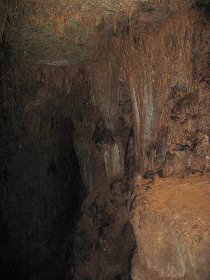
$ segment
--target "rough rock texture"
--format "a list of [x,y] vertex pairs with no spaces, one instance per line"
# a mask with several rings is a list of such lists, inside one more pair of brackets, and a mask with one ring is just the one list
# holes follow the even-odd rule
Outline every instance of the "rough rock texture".
[[[158,23],[162,21],[176,13],[179,6],[183,7],[193,5],[200,2],[204,4],[207,0],[187,0],[183,1],[177,0],[163,0],[159,1],[155,0],[121,0],[117,1],[105,0],[98,1],[88,0],[84,1],[80,0],[47,0],[2,0],[3,9],[0,35],[3,34],[7,41],[11,43],[18,58],[29,63],[33,63],[57,65],[65,65],[78,64],[96,61],[102,51],[107,48],[108,43],[116,34],[117,30],[122,29],[133,24],[133,14],[137,11],[139,12],[140,28]],[[4,31],[8,24],[10,28],[8,33]]]
[[[133,232],[128,217],[127,205],[129,187],[127,184],[125,175],[124,162],[125,152],[130,132],[131,120],[129,116],[131,105],[128,99],[128,95],[129,91],[125,81],[116,80],[110,83],[111,76],[108,72],[110,62],[106,62],[91,70],[86,68],[86,72],[84,72],[80,83],[73,84],[71,95],[69,96],[70,104],[70,112],[71,118],[75,127],[74,138],[75,148],[80,163],[82,178],[87,190],[88,194],[82,206],[82,216],[77,226],[75,242],[75,279],[83,279],[84,275],[89,279],[114,279],[117,277],[124,279],[129,279],[130,275],[130,261],[135,243]],[[110,99],[111,95],[106,96],[111,90],[112,84],[119,89],[119,106],[115,112],[111,111],[112,115],[108,118],[111,108],[105,105]],[[98,92],[105,89],[104,95],[99,95]],[[91,77],[96,80],[87,80]]]
[[[83,179],[89,191],[83,211],[87,223],[91,225],[93,219],[87,210],[93,199],[94,195],[101,197],[96,199],[96,208],[100,208],[102,204],[98,201],[112,198],[112,192],[108,191],[111,185],[121,178],[125,189],[132,193],[132,187],[137,179],[141,177],[152,179],[156,173],[164,177],[176,175],[183,177],[191,173],[204,172],[209,171],[209,93],[207,59],[207,39],[208,33],[200,18],[204,18],[200,12],[186,6],[186,10],[181,11],[161,24],[157,24],[156,29],[149,27],[138,37],[138,23],[130,31],[129,36],[122,41],[114,37],[115,52],[109,56],[104,56],[96,65],[92,65],[85,68],[84,76],[79,89],[72,89],[72,98],[77,100],[72,105],[72,119],[76,128],[74,141],[76,149],[82,168]],[[99,254],[92,250],[94,246],[90,245],[89,252],[80,265],[81,259],[76,267],[76,274],[78,279],[87,274],[90,279],[110,279],[112,275],[106,262],[106,274],[96,274],[102,270]],[[97,235],[82,222],[78,224],[79,230],[84,228],[84,236],[94,244],[97,244]],[[112,248],[109,235],[113,235],[113,227],[110,226],[104,242]],[[126,215],[118,211],[113,220],[114,225],[118,214],[125,217],[124,224],[127,220]],[[124,203],[124,207],[129,211],[129,203]],[[116,201],[113,210],[118,209]],[[196,35],[199,29],[200,38]],[[83,90],[88,83],[89,88]],[[75,105],[79,103],[79,108]]]
[[[24,0],[21,4],[28,4],[25,14],[18,13],[15,26],[7,25],[4,33],[1,54],[3,69],[1,67],[1,154],[2,158],[1,177],[2,184],[1,195],[1,255],[2,263],[11,263],[5,273],[10,273],[14,264],[21,279],[85,279],[170,279],[185,278],[189,280],[209,278],[208,263],[209,237],[205,234],[208,230],[209,176],[184,178],[194,174],[207,174],[210,170],[210,112],[208,47],[209,25],[206,15],[204,2],[198,5],[193,1],[140,1],[131,12],[123,14],[119,21],[107,15],[102,23],[103,13],[99,15],[100,21],[92,26],[92,18],[82,19],[83,29],[98,27],[102,48],[95,48],[92,35],[87,38],[81,34],[81,27],[68,34],[71,23],[66,5],[62,6],[65,1],[38,1],[33,10],[30,2]],[[78,32],[84,46],[80,46],[77,40],[72,44],[71,34]],[[75,209],[75,199],[79,208],[85,194],[80,213],[71,211],[68,207]],[[191,224],[193,215],[207,222],[205,226],[200,220]],[[8,52],[5,40],[10,42],[13,52]],[[91,58],[90,51],[95,55],[94,63],[86,62]],[[190,243],[188,234],[192,233],[195,243]],[[88,54],[84,57],[80,54],[84,47]],[[91,44],[90,50],[85,47],[86,42]],[[185,214],[190,216],[185,225]],[[138,247],[133,258],[135,243]],[[157,175],[166,179],[156,180]],[[195,205],[195,199],[203,201]],[[147,184],[139,187],[140,181]],[[80,168],[73,169],[78,163]],[[74,62],[81,65],[69,65]],[[24,270],[28,275],[20,274]],[[67,14],[62,14],[66,7]],[[46,42],[49,49],[45,51]]]
[[87,0],[89,1],[75,0],[57,0],[59,1],[50,0],[46,1],[42,0],[19,0],[17,4],[15,21],[11,26],[10,31],[6,36],[8,41],[14,46],[16,52],[22,59],[40,64],[67,65],[83,63],[97,59],[98,47],[108,41],[117,27],[117,23],[118,17],[122,17],[124,13],[129,14],[135,6],[135,1],[131,0],[110,1],[110,0],[97,1]]
[[[133,194],[131,216],[131,220],[133,225],[137,243],[137,256],[133,259],[132,276],[134,280],[147,279],[209,279],[210,271],[210,220],[209,216],[210,210],[210,190],[209,186],[210,178],[209,174],[204,176],[191,176],[185,179],[173,178],[164,179],[156,178],[153,183],[147,182],[143,180],[136,182],[136,187]],[[143,269],[146,263],[147,270]]]

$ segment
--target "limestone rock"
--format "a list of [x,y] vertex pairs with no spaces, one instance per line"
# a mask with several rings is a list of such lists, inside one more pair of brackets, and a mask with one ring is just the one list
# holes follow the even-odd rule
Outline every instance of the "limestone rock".
[[133,267],[133,274],[142,275],[142,267],[145,267],[146,278],[143,276],[133,277],[133,279],[158,279],[175,279],[206,280],[210,278],[210,202],[210,174],[203,176],[195,176],[184,179],[171,178],[163,180],[153,185],[151,191],[147,191],[140,189],[136,189],[136,199],[135,206],[131,213],[131,219],[137,243],[137,250]]

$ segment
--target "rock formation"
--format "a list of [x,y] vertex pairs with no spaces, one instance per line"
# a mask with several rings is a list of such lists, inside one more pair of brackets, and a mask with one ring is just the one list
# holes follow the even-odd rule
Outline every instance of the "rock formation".
[[0,279],[47,280],[74,279],[129,280],[152,280],[165,279],[208,280],[210,276],[210,119],[209,27],[210,1],[177,0],[119,1],[76,1],[30,0],[9,1],[3,0],[1,5],[0,34],[2,41],[0,48],[0,161],[0,199],[1,203],[0,222]]

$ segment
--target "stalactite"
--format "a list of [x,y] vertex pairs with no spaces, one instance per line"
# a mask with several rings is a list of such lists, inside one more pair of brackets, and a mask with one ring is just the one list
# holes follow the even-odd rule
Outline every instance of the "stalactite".
[[72,85],[73,80],[77,77],[80,67],[75,66],[71,67],[59,67],[43,65],[44,66],[37,65],[17,64],[16,68],[14,70],[14,77],[16,85],[20,84],[21,82],[26,81],[30,83],[37,81],[38,81],[42,82],[45,87],[50,91],[55,91],[59,92],[64,91],[68,94],[70,93]]
[[[199,12],[195,10],[189,9],[189,3],[180,3],[180,1],[170,1],[170,6],[173,13],[170,17],[165,19],[163,24],[159,21],[155,27],[146,26],[144,31],[138,28],[140,24],[138,21],[141,16],[141,11],[136,8],[132,10],[129,29],[122,31],[119,18],[114,19],[119,23],[115,27],[115,33],[112,41],[109,45],[109,49],[102,55],[96,63],[84,66],[85,78],[91,86],[91,91],[90,96],[95,106],[99,106],[106,121],[111,120],[119,109],[119,92],[120,74],[121,68],[125,69],[126,80],[130,85],[130,89],[131,99],[133,103],[133,112],[135,128],[136,150],[136,161],[143,173],[146,171],[147,167],[145,151],[147,150],[156,135],[156,126],[161,126],[161,120],[158,124],[153,121],[161,117],[163,105],[170,94],[170,89],[174,87],[177,83],[185,85],[188,90],[188,94],[196,90],[197,82],[193,79],[191,74],[197,66],[195,63],[202,65],[198,60],[192,63],[192,39],[194,32],[194,26],[196,26],[196,32],[202,32],[201,39],[204,34],[204,27],[198,26],[196,19],[199,19]],[[78,81],[79,72],[82,67],[76,66],[61,67],[33,65],[29,66],[23,65],[18,67],[14,76],[17,86],[23,80],[30,82],[37,80],[41,81],[47,90],[55,95],[60,92],[64,91],[70,95],[73,81],[76,77]],[[55,21],[57,16],[54,10],[48,10]],[[202,47],[204,43],[196,42],[198,49]],[[125,16],[122,12],[118,16]],[[65,15],[69,15],[67,11]],[[161,1],[164,7],[164,2]],[[153,108],[154,103],[156,108]]]
[[[127,73],[130,83],[130,91],[132,95],[133,105],[133,111],[135,127],[136,143],[136,156],[137,164],[140,168],[141,172],[146,172],[147,168],[150,168],[147,163],[145,152],[148,148],[148,144],[152,142],[156,132],[157,126],[162,124],[153,123],[161,114],[164,102],[170,94],[170,90],[176,83],[180,83],[184,84],[188,90],[188,94],[196,91],[197,79],[192,78],[192,73],[196,69],[192,62],[192,50],[195,46],[192,46],[192,37],[195,31],[194,26],[199,20],[199,12],[191,9],[189,3],[181,3],[177,1],[174,3],[170,2],[171,6],[176,12],[169,18],[164,21],[164,26],[160,23],[154,28],[147,28],[139,34],[139,30],[133,25],[130,27],[126,43],[124,39],[121,45],[116,44],[116,49],[119,53],[121,49],[123,60],[123,68],[127,69]],[[132,15],[133,23],[135,18],[138,22],[138,10]],[[200,32],[203,34],[205,28],[199,24]],[[116,40],[113,40],[113,44],[115,45]],[[155,104],[155,111],[152,105]]]

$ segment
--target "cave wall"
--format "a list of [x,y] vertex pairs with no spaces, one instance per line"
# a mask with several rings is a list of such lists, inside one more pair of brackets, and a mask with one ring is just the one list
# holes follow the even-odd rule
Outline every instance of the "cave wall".
[[[135,136],[136,165],[142,175],[159,171],[165,176],[170,176],[180,172],[186,167],[176,167],[176,162],[178,157],[185,155],[186,149],[193,150],[193,143],[189,141],[199,142],[198,138],[207,137],[209,132],[204,123],[208,117],[208,109],[199,109],[199,104],[206,104],[207,92],[205,95],[205,79],[202,80],[206,70],[207,62],[207,23],[202,21],[202,15],[196,10],[187,7],[176,14],[167,19],[161,24],[155,28],[149,29],[143,38],[136,39],[139,47],[135,47],[135,41],[127,55],[127,59],[126,64],[129,68],[129,79],[131,90],[133,105],[133,117]],[[170,169],[167,165],[167,156],[174,155],[174,159],[170,164]],[[182,161],[187,166],[187,158]],[[187,167],[191,168],[189,162]],[[179,154],[180,149],[182,153]]]
[[[84,79],[81,88],[77,93],[73,88],[72,94],[76,99],[74,108],[79,112],[73,114],[72,118],[76,129],[74,136],[75,146],[82,169],[83,179],[89,192],[82,208],[83,215],[78,227],[78,238],[80,243],[82,237],[88,245],[82,247],[85,255],[79,253],[80,257],[76,266],[76,279],[81,279],[85,275],[89,279],[128,279],[131,275],[122,269],[118,264],[125,266],[121,259],[112,260],[115,249],[119,251],[118,246],[123,238],[129,265],[134,246],[132,230],[127,238],[121,230],[122,225],[130,222],[133,226],[138,249],[142,253],[142,240],[138,229],[140,217],[136,213],[136,220],[130,218],[129,214],[135,204],[139,203],[132,194],[135,187],[141,180],[145,184],[157,176],[164,177],[177,176],[181,178],[191,174],[202,174],[209,171],[209,154],[210,150],[209,137],[209,92],[207,59],[208,53],[208,23],[203,12],[186,5],[175,14],[154,26],[146,26],[144,32],[139,34],[135,25],[128,30],[122,30],[113,39],[110,52],[106,55],[96,64],[85,68]],[[100,235],[100,223],[95,223],[96,217],[100,216],[100,208],[112,214],[112,221],[107,217],[106,235]],[[149,268],[157,272],[151,279],[165,278],[173,279],[180,276],[178,269],[177,274],[173,271],[173,267],[160,275],[156,264]],[[188,274],[190,268],[185,266],[186,276],[195,279],[202,276],[202,271],[198,274]],[[116,195],[121,198],[112,205],[113,189],[116,189]],[[148,272],[136,279],[146,279],[152,275]],[[132,19],[139,26],[137,13]],[[160,258],[158,249],[154,258]],[[113,249],[112,239],[117,240]],[[85,84],[90,88],[84,92]],[[135,213],[141,210],[138,206]],[[145,236],[150,234],[149,229]],[[117,224],[120,219],[122,224]]]
[[[90,118],[98,119],[88,110],[89,103],[98,109],[105,125],[109,129],[109,133],[115,136],[118,147],[112,147],[113,151],[104,148],[105,155],[114,153],[115,148],[116,159],[115,166],[107,169],[107,177],[114,177],[124,173],[122,163],[125,156],[125,147],[132,129],[134,133],[133,146],[131,150],[135,152],[135,162],[133,166],[134,171],[140,172],[144,176],[158,172],[164,176],[170,176],[187,170],[208,170],[207,143],[205,148],[205,138],[208,143],[209,134],[208,123],[209,118],[208,87],[208,24],[203,13],[187,5],[167,19],[152,26],[148,26],[141,35],[135,25],[128,30],[121,30],[112,41],[112,54],[104,55],[97,64],[86,67],[86,75],[90,85],[90,92],[84,105],[83,120],[88,127],[87,131],[91,136],[93,130]],[[184,158],[182,167],[176,166],[179,157]],[[109,135],[103,143],[107,141],[111,144],[113,136]],[[112,164],[114,160],[110,154],[108,162]],[[87,145],[81,145],[77,148],[82,150],[84,146],[89,150]],[[133,21],[138,20],[138,14],[133,16]],[[199,166],[199,162],[205,162],[205,166]],[[90,185],[88,181],[92,174],[86,181],[86,185]],[[85,173],[90,174],[86,168]],[[84,126],[81,121],[79,126]]]
[[[137,260],[142,251],[138,228],[140,219],[136,213],[136,220],[131,217],[131,213],[140,210],[132,206],[139,203],[133,197],[134,190],[138,182],[154,179],[157,175],[164,178],[176,175],[182,177],[191,174],[208,172],[210,168],[209,125],[209,89],[207,60],[208,50],[208,23],[203,12],[187,4],[180,7],[178,3],[175,12],[164,17],[155,17],[155,22],[143,21],[137,11],[130,20],[130,25],[117,29],[100,59],[97,63],[78,67],[48,67],[25,65],[14,74],[14,87],[5,93],[4,104],[7,100],[6,113],[2,111],[1,115],[6,114],[7,123],[2,122],[4,131],[2,139],[1,154],[5,154],[5,148],[12,154],[3,159],[2,177],[4,187],[1,193],[3,214],[2,221],[3,232],[13,233],[5,243],[5,236],[2,237],[2,258],[7,261],[12,256],[22,256],[22,260],[28,259],[28,254],[38,260],[42,256],[41,261],[36,264],[32,261],[32,270],[45,264],[48,270],[40,270],[50,272],[55,263],[67,266],[65,275],[66,279],[71,279],[73,272],[75,279],[130,279],[132,268],[132,257],[137,240]],[[81,214],[75,228],[73,251],[74,269],[71,263],[71,248],[71,222],[70,218],[72,210],[69,201],[80,199],[85,192],[86,196],[81,208]],[[78,159],[84,191],[78,193],[79,178],[74,176],[73,165],[76,164],[74,149]],[[31,234],[35,232],[34,237],[40,236],[38,252],[37,258],[36,252],[36,242]],[[167,275],[163,272],[161,276],[173,278],[174,274],[167,271]],[[158,279],[160,271],[154,266],[156,275],[154,279]],[[76,199],[69,191],[72,187],[75,191]],[[57,256],[54,263],[51,257],[54,251]],[[26,227],[20,224],[28,220]],[[4,244],[12,244],[10,250]],[[38,279],[35,273],[32,279]],[[62,233],[55,233],[62,228]],[[16,209],[20,209],[18,217]],[[15,91],[16,86],[21,90]],[[50,230],[49,234],[43,231]]]
[[[126,172],[124,164],[129,143],[129,138],[132,137],[130,111],[131,113],[131,105],[128,85],[124,79],[120,80],[116,75],[114,67],[110,61],[102,60],[101,64],[97,65],[93,68],[88,67],[84,69],[83,76],[79,84],[73,85],[71,95],[72,108],[71,113],[71,118],[75,127],[74,137],[75,149],[77,153],[80,164],[83,181],[87,189],[87,196],[82,206],[82,215],[77,225],[75,244],[75,279],[113,279],[121,279],[121,276],[128,280],[130,276],[130,264],[131,255],[134,249],[135,243],[132,227],[129,222],[127,208],[129,186],[126,180]],[[109,105],[112,98],[115,105],[119,101],[119,106],[115,106],[116,111]],[[118,92],[119,96],[118,101],[113,93],[113,89]]]

